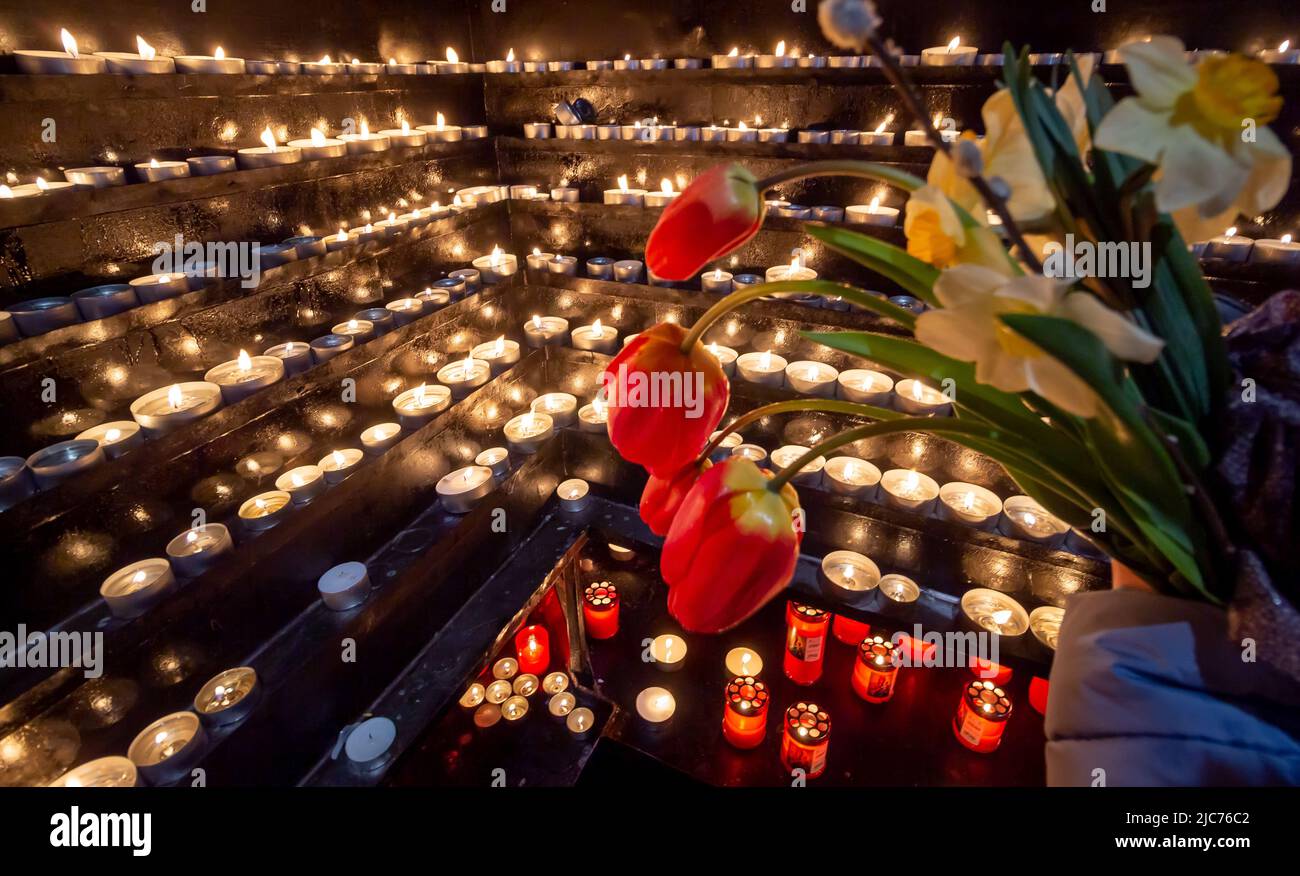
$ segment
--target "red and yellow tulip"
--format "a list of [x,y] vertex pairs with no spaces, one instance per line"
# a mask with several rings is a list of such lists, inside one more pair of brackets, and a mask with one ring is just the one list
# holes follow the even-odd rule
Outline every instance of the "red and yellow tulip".
[[642,494],[639,507],[640,516],[654,534],[661,536],[666,535],[683,502],[702,474],[711,467],[711,462],[706,459],[699,463],[692,461],[674,473],[664,477],[650,475]]
[[662,213],[646,245],[646,263],[652,274],[669,280],[680,281],[689,279],[710,262],[732,251],[758,232],[763,220],[764,202],[753,175],[740,165],[731,164],[716,166],[695,179]]

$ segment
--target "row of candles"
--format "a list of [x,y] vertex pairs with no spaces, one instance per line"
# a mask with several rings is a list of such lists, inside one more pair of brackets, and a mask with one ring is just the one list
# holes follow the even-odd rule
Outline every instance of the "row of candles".
[[[765,124],[761,116],[756,116],[752,125],[741,119],[733,127],[727,119],[721,124],[698,125],[660,122],[657,118],[636,120],[629,124],[610,121],[604,124],[535,122],[523,123],[523,134],[526,139],[619,140],[646,142],[678,141],[723,143],[778,143],[793,142],[817,144],[887,146],[896,144],[897,133],[887,129],[895,117],[891,112],[871,130],[811,128],[792,130],[787,122],[778,127]],[[903,145],[911,147],[931,147],[927,132],[919,128],[903,131]],[[954,127],[941,126],[943,115],[938,113],[933,121],[945,141],[954,141],[960,132]]]
[[1211,260],[1215,259],[1233,263],[1241,263],[1296,266],[1300,265],[1300,242],[1296,242],[1290,233],[1283,234],[1280,238],[1265,238],[1255,239],[1239,234],[1237,227],[1229,227],[1223,234],[1206,241],[1192,244],[1192,252],[1201,259]]
[[[400,61],[392,56],[386,62],[334,59],[328,54],[315,61],[277,60],[250,60],[229,56],[220,45],[209,55],[161,55],[144,37],[136,36],[136,52],[96,52],[82,55],[75,37],[66,29],[60,29],[61,51],[23,49],[13,52],[20,72],[40,74],[86,74],[103,73],[146,74],[336,74],[419,74],[564,72],[577,69],[626,71],[703,68],[705,58],[634,58],[628,53],[620,59],[597,59],[584,61],[518,60],[512,47],[503,59],[479,63],[463,62],[454,48],[446,48],[445,60]],[[781,40],[771,53],[741,51],[738,46],[709,58],[714,69],[849,68],[881,66],[879,58],[869,55],[829,56],[805,53]],[[945,45],[926,48],[918,54],[899,53],[900,63],[905,66],[1002,66],[1002,53],[981,53],[978,47],[962,44],[960,36],[955,36]],[[1300,53],[1290,49],[1290,40],[1283,40],[1275,50],[1260,50],[1256,56],[1269,63],[1288,64],[1300,63]],[[1032,64],[1062,64],[1064,52],[1031,53]],[[1093,56],[1110,64],[1121,61],[1117,49]],[[1196,50],[1187,53],[1193,59],[1221,54],[1219,50]]]
[[549,633],[543,625],[531,624],[521,628],[514,637],[514,656],[502,656],[491,665],[490,678],[472,682],[459,698],[459,704],[466,709],[473,709],[473,720],[476,727],[483,729],[493,726],[503,720],[512,723],[524,718],[529,712],[531,697],[540,693],[547,698],[547,711],[553,718],[562,719],[569,731],[582,736],[592,729],[595,723],[594,714],[590,708],[577,705],[576,691],[570,691],[570,677],[562,670],[547,672],[551,662]]
[[[131,165],[135,180],[140,183],[154,183],[183,178],[215,175],[241,169],[246,170],[291,165],[306,161],[326,160],[352,155],[380,153],[398,147],[421,147],[431,143],[450,143],[487,137],[487,125],[448,125],[442,113],[437,113],[435,123],[412,127],[409,120],[401,119],[399,127],[370,132],[368,120],[361,120],[357,131],[329,136],[314,126],[307,137],[281,143],[271,125],[266,126],[260,136],[261,146],[238,148],[235,155],[199,155],[180,160],[160,160],[156,158]],[[47,180],[44,173],[37,175],[31,184],[0,184],[0,200],[40,197],[81,189],[114,187],[127,184],[127,168],[115,165],[62,168],[63,180]]]

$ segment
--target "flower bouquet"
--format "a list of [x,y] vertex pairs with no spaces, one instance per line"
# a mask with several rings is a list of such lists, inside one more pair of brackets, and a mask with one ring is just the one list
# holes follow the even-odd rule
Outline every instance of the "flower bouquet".
[[[641,334],[625,347],[610,367],[702,378],[705,415],[691,418],[678,408],[637,406],[611,393],[608,421],[613,446],[651,474],[640,509],[653,530],[667,537],[661,562],[671,611],[687,630],[720,631],[741,622],[782,589],[792,577],[802,532],[798,498],[789,480],[811,460],[863,438],[911,431],[937,434],[998,461],[1023,490],[1156,592],[1232,608],[1243,636],[1299,629],[1293,538],[1295,333],[1285,325],[1298,306],[1284,295],[1226,337],[1212,293],[1187,243],[1275,205],[1289,185],[1291,156],[1267,126],[1281,107],[1276,78],[1267,65],[1237,56],[1215,57],[1189,67],[1181,42],[1164,36],[1121,49],[1135,94],[1116,103],[1087,60],[1068,55],[1068,79],[1053,90],[1033,77],[1026,50],[1006,48],[1001,86],[983,107],[984,136],[944,141],[879,28],[874,6],[864,0],[825,0],[819,13],[824,32],[837,46],[877,55],[906,109],[936,150],[926,180],[877,163],[835,160],[799,165],[760,181],[736,164],[702,173],[663,213],[646,246],[647,265],[660,278],[687,280],[758,233],[767,191],[786,182],[827,174],[866,177],[908,192],[904,249],[840,226],[810,223],[808,235],[878,274],[928,305],[920,315],[860,289],[821,280],[768,283],[733,292],[687,329],[666,323]],[[953,417],[919,417],[869,405],[817,398],[760,407],[727,428],[735,432],[761,417],[792,410],[834,411],[870,421],[825,440],[770,477],[742,457],[710,465],[711,436],[728,406],[728,381],[699,339],[720,316],[759,297],[788,293],[838,296],[909,331],[911,338],[860,331],[808,332],[805,337],[917,379],[949,396]],[[1283,480],[1280,490],[1260,490],[1261,462]],[[1245,373],[1266,362],[1291,369],[1289,377]],[[1299,676],[1294,647],[1278,660]],[[1127,269],[1097,270],[1103,259]]]

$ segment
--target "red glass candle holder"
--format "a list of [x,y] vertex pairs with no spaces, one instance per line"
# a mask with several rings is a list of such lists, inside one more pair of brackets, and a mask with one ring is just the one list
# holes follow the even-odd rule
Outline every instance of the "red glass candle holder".
[[619,625],[620,600],[615,586],[608,582],[600,582],[589,585],[585,590],[583,608],[585,625],[589,638],[601,640],[612,638],[618,631]]
[[824,657],[824,647],[831,620],[831,614],[823,609],[792,601],[787,604],[787,647],[782,666],[787,677],[797,684],[810,685],[816,682],[822,673]]
[[549,666],[549,636],[547,630],[539,625],[530,625],[520,629],[515,638],[520,674],[542,675]]
[[990,681],[972,681],[964,689],[953,723],[954,733],[960,743],[971,750],[980,753],[990,753],[996,750],[1000,744],[1007,720],[1012,710],[1012,705],[1004,690]]
[[892,697],[902,655],[901,648],[884,635],[867,636],[859,645],[851,680],[852,688],[863,700],[873,703],[884,703]]
[[727,742],[739,749],[751,749],[760,745],[764,738],[769,702],[769,693],[765,684],[751,676],[736,676],[727,684],[724,695],[723,735]]
[[799,702],[787,709],[784,718],[784,728],[781,751],[781,761],[788,772],[798,768],[804,770],[807,778],[816,778],[825,771],[831,725],[829,714],[813,703]]
[[997,686],[1004,688],[1014,675],[1011,667],[1003,664],[997,663],[982,657],[972,656],[969,663],[969,668],[977,679],[991,681]]
[[832,634],[836,639],[845,644],[856,646],[870,634],[870,624],[850,618],[841,614],[836,614],[832,623]]
[[1040,714],[1045,715],[1048,701],[1050,686],[1048,680],[1037,676],[1031,679],[1029,687],[1029,702],[1032,708]]

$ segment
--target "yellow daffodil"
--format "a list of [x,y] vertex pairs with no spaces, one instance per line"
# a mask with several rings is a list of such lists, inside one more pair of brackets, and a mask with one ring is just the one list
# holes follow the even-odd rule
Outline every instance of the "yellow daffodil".
[[1086,417],[1095,415],[1097,398],[1089,386],[1064,365],[1001,322],[1000,314],[1038,314],[1070,319],[1096,335],[1113,355],[1124,361],[1151,362],[1159,355],[1164,343],[1087,292],[1068,292],[1068,284],[1034,274],[1010,278],[978,265],[963,264],[943,272],[935,284],[934,293],[943,307],[920,314],[914,332],[918,342],[954,359],[975,363],[977,380],[1008,392],[1033,391],[1067,412]]
[[960,263],[971,263],[986,266],[1005,273],[1011,274],[1008,258],[1000,241],[989,229],[983,226],[965,227],[951,201],[934,185],[925,185],[912,193],[906,205],[904,225],[908,253],[934,266],[943,268]]
[[1158,209],[1171,213],[1183,236],[1194,242],[1222,232],[1238,214],[1253,216],[1272,208],[1285,193],[1291,176],[1291,155],[1267,125],[1277,117],[1283,100],[1277,95],[1278,79],[1267,64],[1235,55],[1208,58],[1195,67],[1186,64],[1183,44],[1175,38],[1164,36],[1129,44],[1119,49],[1137,95],[1123,99],[1105,116],[1095,135],[1098,148],[1130,155],[1157,166],[1155,189]]

